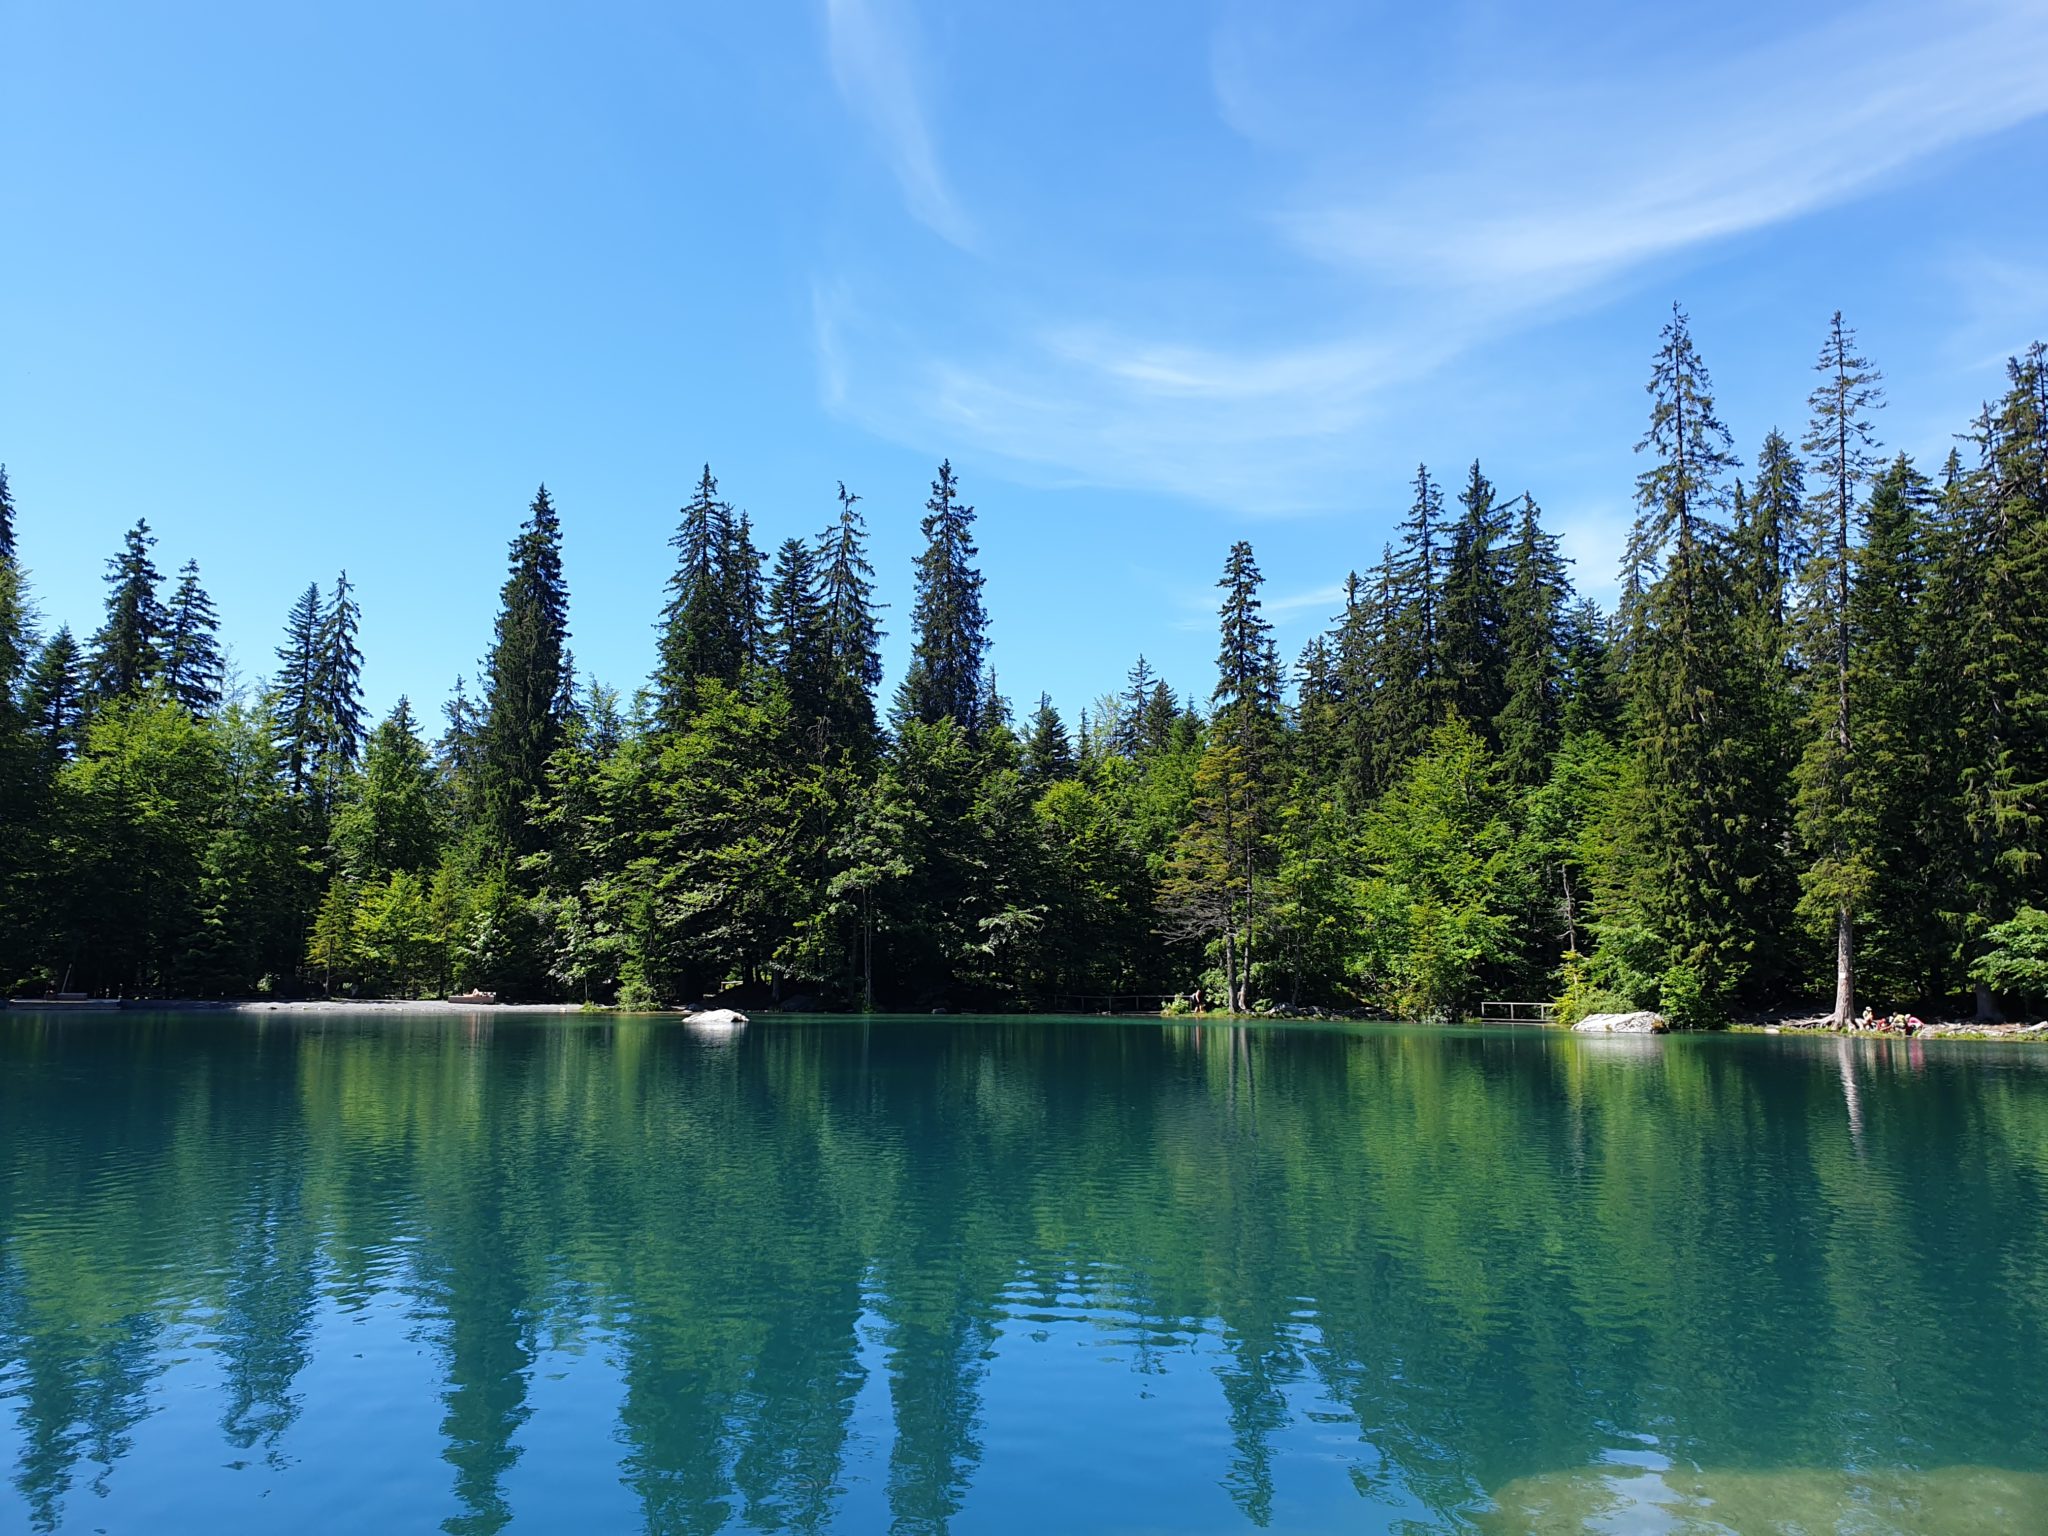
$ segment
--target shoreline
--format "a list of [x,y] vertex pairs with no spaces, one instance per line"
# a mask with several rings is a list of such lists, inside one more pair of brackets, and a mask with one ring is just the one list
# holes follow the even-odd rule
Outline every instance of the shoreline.
[[[444,999],[97,999],[59,1000],[15,998],[4,1001],[8,1011],[54,1015],[147,1012],[202,1014],[324,1016],[366,1013],[475,1018],[497,1016],[601,1016],[613,1018],[687,1018],[705,1009],[680,1008],[628,1013],[608,1004],[461,1002]],[[1729,1023],[1723,1030],[1696,1032],[1905,1040],[1954,1040],[1993,1043],[2048,1043],[2048,1022],[1979,1023],[1974,1021],[1935,1021],[1914,1032],[1836,1027],[1820,1016],[1780,1019],[1751,1017]],[[1399,1025],[1400,1020],[1356,1020],[1333,1014],[1211,1014],[1179,1016],[1136,1012],[1116,1015],[1077,1012],[1046,1017],[1152,1019],[1170,1023],[1296,1024],[1359,1022]],[[1532,1023],[1502,1026],[1498,1021],[1463,1020],[1456,1026],[1531,1028],[1570,1034],[1558,1025]],[[775,1017],[860,1017],[859,1013],[806,1010],[787,1014],[773,1008],[755,1011]],[[879,1011],[897,1017],[923,1016],[921,1011]]]

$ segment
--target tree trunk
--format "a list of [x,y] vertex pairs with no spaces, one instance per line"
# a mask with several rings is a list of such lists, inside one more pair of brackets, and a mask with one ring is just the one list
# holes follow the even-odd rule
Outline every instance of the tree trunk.
[[1988,984],[1978,981],[1975,985],[1975,1017],[1978,1022],[1999,1022],[2003,1015],[1997,1006],[1991,989]]
[[1854,1017],[1854,950],[1853,919],[1847,905],[1838,907],[1836,928],[1837,950],[1836,966],[1837,972],[1834,1022],[1839,1026],[1847,1025]]
[[871,1014],[874,1010],[873,973],[872,966],[872,909],[871,895],[864,893],[862,942],[863,954],[863,980],[864,1012]]

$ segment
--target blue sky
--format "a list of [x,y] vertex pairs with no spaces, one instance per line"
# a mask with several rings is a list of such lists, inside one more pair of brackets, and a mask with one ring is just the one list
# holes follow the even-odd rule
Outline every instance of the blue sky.
[[1212,682],[1214,581],[1231,539],[1253,539],[1289,654],[1329,617],[1345,570],[1374,560],[1420,460],[1454,483],[1476,455],[1505,491],[1532,490],[1596,594],[1610,593],[1658,325],[1682,298],[1745,457],[1774,422],[1796,435],[1828,312],[1841,307],[1888,378],[1885,440],[1933,460],[2001,377],[2002,358],[2048,330],[2048,5],[2005,0],[1801,5],[988,4],[861,0],[735,6],[440,4],[126,6],[0,3],[0,441],[45,622],[96,625],[103,562],[137,514],[151,520],[165,570],[196,556],[246,679],[262,675],[293,595],[345,565],[361,594],[372,706],[408,691],[429,715],[487,645],[507,541],[543,478],[562,507],[578,663],[628,689],[647,671],[675,513],[706,459],[767,544],[825,523],[840,479],[864,496],[899,670],[920,508],[937,458],[949,454],[978,509],[999,677],[1020,704],[1048,688],[1070,718],[1144,652],[1183,689]]

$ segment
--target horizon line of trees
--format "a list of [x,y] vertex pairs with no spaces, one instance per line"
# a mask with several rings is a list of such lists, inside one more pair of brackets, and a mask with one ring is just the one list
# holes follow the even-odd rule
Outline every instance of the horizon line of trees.
[[995,685],[974,520],[949,461],[931,486],[914,573],[910,666],[881,711],[880,604],[859,499],[842,484],[824,529],[765,551],[706,466],[679,518],[651,678],[628,696],[575,670],[557,508],[543,485],[512,542],[492,644],[431,739],[405,698],[372,728],[362,712],[359,610],[345,573],[292,605],[273,674],[259,690],[227,689],[212,605],[190,560],[167,587],[141,520],[108,564],[105,616],[88,641],[40,629],[14,549],[14,504],[0,469],[0,977],[17,988],[162,994],[434,993],[459,988],[646,1007],[718,995],[849,1005],[1047,1006],[1115,993],[1196,993],[1240,1012],[1270,1000],[1452,1018],[1487,996],[1557,996],[1569,1011],[1651,1005],[1684,1025],[1829,995],[1840,1019],[1861,1003],[1991,1012],[2048,995],[2048,360],[2036,342],[1933,471],[1880,445],[1881,378],[1838,313],[1827,328],[1799,440],[1772,429],[1745,477],[1684,312],[1675,304],[1653,359],[1636,507],[1613,612],[1579,596],[1532,493],[1504,494],[1475,460],[1454,495],[1423,465],[1396,540],[1346,583],[1342,613],[1288,665],[1278,653],[1251,544],[1233,543],[1222,569],[1217,683],[1206,699],[1177,692],[1143,658],[1070,726],[1044,694],[1021,723]]

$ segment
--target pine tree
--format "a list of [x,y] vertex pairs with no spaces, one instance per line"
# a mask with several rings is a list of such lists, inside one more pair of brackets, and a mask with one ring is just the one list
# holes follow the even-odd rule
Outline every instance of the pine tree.
[[1495,490],[1475,459],[1459,502],[1464,512],[1452,528],[1444,559],[1440,608],[1440,670],[1444,706],[1466,720],[1484,740],[1492,741],[1495,721],[1506,702],[1502,552],[1498,546],[1508,536],[1507,508],[1495,505]]
[[865,524],[856,507],[860,499],[841,482],[838,487],[839,516],[819,538],[824,632],[829,666],[826,712],[835,742],[864,760],[872,756],[879,736],[874,697],[882,676],[872,565],[867,560]]
[[156,592],[161,579],[149,553],[156,543],[145,520],[139,520],[125,537],[122,551],[107,562],[106,619],[91,645],[90,688],[98,700],[135,696],[160,672],[167,617]]
[[1381,656],[1374,669],[1382,681],[1379,692],[1379,782],[1387,784],[1442,719],[1445,700],[1440,604],[1442,575],[1439,544],[1443,513],[1442,493],[1424,465],[1420,465],[1414,481],[1414,500],[1402,527],[1398,554],[1383,554],[1380,629]]
[[678,553],[677,565],[667,584],[668,598],[659,627],[657,670],[654,678],[658,719],[666,731],[683,729],[694,710],[699,683],[711,678],[734,688],[741,683],[748,658],[752,620],[738,610],[750,579],[735,565],[742,538],[732,507],[718,496],[717,482],[706,463],[695,496],[681,511],[679,529],[669,542]]
[[921,526],[927,549],[917,558],[912,657],[892,711],[898,727],[912,719],[930,725],[951,717],[973,738],[981,730],[987,643],[987,622],[982,600],[983,578],[974,563],[979,551],[971,540],[975,509],[961,501],[950,461],[942,462]]
[[1280,670],[1270,623],[1264,617],[1258,591],[1264,582],[1250,543],[1240,540],[1232,545],[1219,586],[1223,591],[1217,685],[1212,695],[1215,737],[1224,754],[1213,767],[1211,782],[1223,798],[1215,820],[1232,878],[1242,897],[1241,948],[1234,943],[1239,927],[1234,921],[1226,938],[1226,974],[1234,972],[1232,1006],[1241,1012],[1250,1010],[1262,876],[1270,863],[1271,795],[1279,740]]
[[324,776],[335,779],[353,770],[360,761],[364,739],[361,679],[363,659],[356,642],[361,614],[344,570],[338,574],[332,596],[319,625],[313,687],[320,737],[317,748],[317,767]]
[[1638,479],[1638,513],[1625,556],[1625,571],[1646,579],[1635,611],[1624,620],[1630,632],[1626,687],[1634,746],[1645,786],[1631,854],[1642,875],[1643,906],[1663,945],[1666,964],[1662,986],[1668,1011],[1711,1017],[1759,961],[1758,936],[1776,919],[1769,887],[1780,810],[1753,754],[1751,731],[1766,683],[1735,620],[1734,572],[1717,515],[1728,500],[1724,476],[1736,464],[1726,429],[1714,412],[1711,381],[1691,341],[1685,315],[1675,305],[1653,365],[1651,427],[1638,449],[1655,457]]
[[1975,844],[1976,883],[1981,893],[1980,920],[2003,921],[2031,899],[2038,905],[2043,855],[2048,852],[2048,350],[2039,343],[2008,363],[2008,389],[1996,408],[1986,412],[1977,431],[1982,464],[1969,479],[1970,521],[1968,536],[1979,582],[1969,621],[1966,672],[1974,740],[1961,772],[1966,815]]
[[0,464],[0,560],[11,564],[17,561],[15,520],[16,510],[9,483],[5,464]]
[[189,558],[180,570],[179,581],[169,606],[164,646],[162,678],[169,695],[202,720],[220,707],[224,668],[217,641],[218,619],[212,600],[200,583],[197,563]]
[[275,653],[280,666],[272,688],[272,735],[290,794],[301,799],[309,793],[325,733],[320,695],[322,605],[317,583],[310,583],[287,615],[285,639]]
[[1811,553],[1801,579],[1797,620],[1800,649],[1812,686],[1799,777],[1799,825],[1810,858],[1803,879],[1807,909],[1830,917],[1835,944],[1835,1021],[1844,1024],[1854,1017],[1855,919],[1872,883],[1870,806],[1859,769],[1851,706],[1852,651],[1850,597],[1862,488],[1878,464],[1869,412],[1883,403],[1876,371],[1854,352],[1854,337],[1836,310],[1816,369],[1824,378],[1809,399],[1813,417],[1802,449],[1813,457],[1816,485],[1807,506]]
[[1716,541],[1721,532],[1717,517],[1727,498],[1721,478],[1738,465],[1727,429],[1714,414],[1710,378],[1691,340],[1688,317],[1674,302],[1671,320],[1663,329],[1647,390],[1653,401],[1650,429],[1635,451],[1654,454],[1653,466],[1637,477],[1638,514],[1623,557],[1624,592],[1646,592],[1650,580],[1667,569],[1678,574],[1675,590],[1680,623],[1689,626],[1696,620],[1698,574],[1705,565],[1702,544]]
[[74,756],[82,740],[88,706],[85,661],[68,627],[61,627],[43,645],[29,673],[25,691],[25,709],[28,727],[50,758],[67,759]]
[[1803,463],[1781,432],[1774,428],[1765,437],[1758,456],[1756,480],[1751,494],[1740,498],[1734,539],[1746,607],[1760,618],[1763,634],[1781,642],[1788,618],[1788,598],[1810,559],[1810,518],[1806,507]]
[[1910,999],[1937,996],[1945,941],[1936,914],[1935,851],[1921,835],[1926,801],[1941,790],[1926,776],[1926,741],[1944,730],[1932,707],[1940,695],[1919,690],[1920,636],[1931,561],[1935,500],[1933,486],[1901,453],[1874,479],[1864,518],[1864,538],[1854,563],[1849,620],[1856,642],[1850,679],[1851,713],[1857,728],[1857,775],[1868,818],[1871,884],[1859,916],[1858,976],[1892,995]]
[[510,547],[510,572],[501,594],[501,606],[488,663],[478,768],[483,824],[492,849],[515,860],[538,850],[530,806],[544,786],[547,761],[559,743],[568,623],[568,596],[562,572],[560,522],[544,484],[531,504],[530,515]]
[[1047,694],[1041,693],[1038,704],[1031,717],[1024,743],[1023,774],[1038,788],[1072,777],[1076,770],[1073,748],[1063,720]]
[[1534,498],[1524,492],[1508,555],[1500,645],[1504,658],[1504,700],[1493,724],[1500,745],[1499,766],[1508,782],[1528,790],[1548,779],[1551,756],[1562,736],[1561,616],[1570,588],[1556,538],[1543,530]]
[[1146,712],[1159,679],[1141,653],[1127,675],[1125,690],[1118,702],[1111,742],[1112,749],[1122,756],[1136,758],[1146,750]]
[[827,617],[820,591],[815,550],[802,539],[787,538],[778,550],[766,597],[766,647],[768,664],[780,677],[789,699],[793,721],[800,736],[820,752],[831,737],[831,710],[834,680]]

